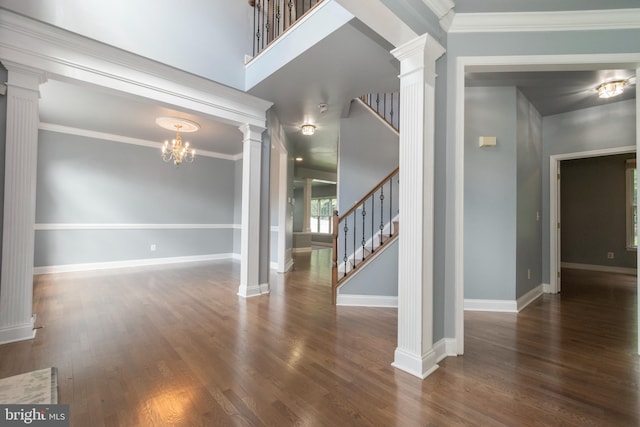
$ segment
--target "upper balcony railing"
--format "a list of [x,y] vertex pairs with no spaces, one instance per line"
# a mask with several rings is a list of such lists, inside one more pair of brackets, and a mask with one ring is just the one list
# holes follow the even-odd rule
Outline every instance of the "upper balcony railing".
[[297,21],[323,0],[249,0],[249,5],[254,8],[253,19],[253,32],[254,36],[253,47],[253,55],[254,57],[282,34]]

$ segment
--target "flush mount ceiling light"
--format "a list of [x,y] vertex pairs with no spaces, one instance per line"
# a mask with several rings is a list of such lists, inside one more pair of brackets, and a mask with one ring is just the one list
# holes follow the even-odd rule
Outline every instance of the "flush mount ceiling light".
[[617,96],[623,93],[625,86],[629,83],[625,80],[617,80],[601,83],[596,89],[600,98],[609,98]]
[[315,132],[316,127],[314,125],[310,124],[305,124],[301,126],[301,130],[302,134],[306,136],[310,136],[314,134]]
[[162,149],[162,159],[166,162],[172,161],[177,166],[184,162],[191,162],[194,160],[195,152],[188,141],[184,142],[178,132],[194,132],[200,129],[200,124],[184,119],[169,117],[160,117],[156,119],[156,124],[166,129],[176,130],[176,137],[171,141],[165,140]]

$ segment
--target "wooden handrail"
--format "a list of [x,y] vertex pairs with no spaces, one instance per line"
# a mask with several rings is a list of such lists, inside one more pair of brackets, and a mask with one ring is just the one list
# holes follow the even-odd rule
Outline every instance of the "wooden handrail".
[[[339,217],[338,222],[342,221],[346,217],[352,213],[365,201],[374,193],[379,189],[385,184],[399,171],[399,168],[396,168],[384,178],[370,191],[350,208],[347,212],[343,214]],[[335,228],[334,232],[337,236],[337,231]]]

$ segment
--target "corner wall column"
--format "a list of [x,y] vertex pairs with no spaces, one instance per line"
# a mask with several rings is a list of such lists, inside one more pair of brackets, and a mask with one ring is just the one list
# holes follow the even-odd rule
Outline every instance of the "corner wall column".
[[311,212],[312,185],[312,178],[305,178],[304,183],[303,199],[304,197],[303,215],[304,223],[303,232],[307,233],[311,232],[310,222]]
[[240,283],[238,294],[243,297],[249,297],[269,293],[269,283],[260,284],[260,246],[261,197],[262,153],[262,134],[265,129],[247,124],[239,127],[243,134],[242,198],[242,214]]
[[2,261],[0,285],[0,343],[5,343],[35,338],[33,309],[32,305],[33,293],[34,239],[38,132],[39,120],[38,100],[39,96],[39,86],[47,80],[41,71],[2,61],[8,72],[5,175],[3,229],[2,244]]
[[399,209],[401,226],[404,231],[399,240],[398,285],[398,345],[395,351],[393,366],[421,378],[425,378],[438,368],[433,347],[433,247],[434,199],[435,71],[435,62],[446,50],[429,35],[425,34],[395,49],[391,52],[401,63],[400,86],[401,113],[399,149]]

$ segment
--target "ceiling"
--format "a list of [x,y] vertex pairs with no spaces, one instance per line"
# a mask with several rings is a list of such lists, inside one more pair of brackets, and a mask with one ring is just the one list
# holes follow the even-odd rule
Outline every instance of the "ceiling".
[[[392,47],[356,20],[352,20],[251,89],[249,93],[274,103],[274,108],[292,144],[291,156],[304,158],[298,165],[310,169],[335,172],[337,164],[337,148],[340,119],[347,115],[351,99],[369,92],[393,92],[399,89],[399,65],[389,52]],[[185,136],[196,149],[231,155],[242,153],[242,134],[236,127],[220,123],[209,117],[105,89],[51,80],[41,87],[41,121],[73,127],[152,141],[161,142],[173,136],[170,132],[157,126],[154,119],[159,116],[174,116],[189,119],[202,125],[200,131]],[[630,86],[623,96],[604,101],[597,97],[594,88],[604,80],[615,77],[629,78],[634,73],[629,70],[589,70],[555,71],[486,72],[477,69],[466,75],[466,86],[517,86],[544,116],[588,107],[606,102],[615,102],[635,97],[635,86]],[[531,2],[527,0],[508,2],[493,0],[478,2],[474,0],[458,0],[455,7],[458,12],[478,11],[482,3],[485,11],[502,11],[508,4],[510,10],[529,10]],[[537,0],[538,10],[577,9],[580,4],[594,7],[601,3],[595,0]],[[638,0],[611,0],[606,7],[640,7]],[[311,123],[317,126],[316,134],[310,137],[302,136],[300,130],[302,123]],[[327,111],[322,113],[318,107],[322,102],[328,105]]]

